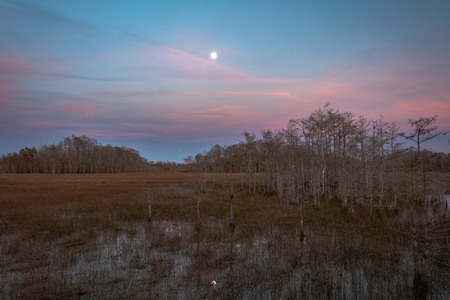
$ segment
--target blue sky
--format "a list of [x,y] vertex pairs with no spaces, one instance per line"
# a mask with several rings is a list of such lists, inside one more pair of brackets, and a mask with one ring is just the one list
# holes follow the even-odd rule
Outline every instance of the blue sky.
[[[408,118],[439,115],[437,126],[442,130],[450,130],[450,1],[154,1],[0,1],[0,155],[23,148],[56,142],[73,133],[95,138],[104,144],[132,146],[150,160],[178,160],[208,149],[215,144],[226,145],[239,142],[242,131],[256,131],[285,127],[289,119],[308,116],[311,111],[329,100],[334,108],[375,119],[381,114],[388,121],[396,121],[406,131]],[[449,152],[448,138],[443,137],[427,146],[439,151]],[[219,53],[216,61],[209,58],[212,51]]]

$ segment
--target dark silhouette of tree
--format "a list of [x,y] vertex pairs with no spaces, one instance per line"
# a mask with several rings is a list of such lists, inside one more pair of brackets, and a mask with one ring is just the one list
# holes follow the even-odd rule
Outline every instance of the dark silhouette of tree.
[[46,145],[42,144],[39,149],[27,147],[16,152],[1,156],[0,163],[0,171],[11,173],[49,173],[53,174],[74,173],[80,174],[89,173],[110,173],[133,172],[141,172],[150,170],[151,166],[145,158],[141,157],[138,151],[128,147],[121,147],[108,145],[104,146],[98,143],[96,139],[91,138],[84,136],[77,136],[73,135],[56,144]]

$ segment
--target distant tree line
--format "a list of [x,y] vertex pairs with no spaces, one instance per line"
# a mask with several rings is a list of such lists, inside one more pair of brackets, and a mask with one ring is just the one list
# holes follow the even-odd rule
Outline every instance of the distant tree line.
[[[201,172],[226,173],[238,172],[247,174],[246,185],[250,193],[277,194],[281,202],[302,204],[307,202],[319,207],[322,200],[334,198],[341,200],[342,205],[352,211],[355,205],[367,204],[371,207],[386,207],[391,210],[395,208],[397,200],[404,196],[405,178],[413,176],[419,178],[418,172],[427,172],[429,178],[426,183],[414,183],[427,188],[419,194],[442,193],[445,188],[435,172],[450,172],[450,154],[436,153],[423,149],[422,142],[441,134],[434,125],[437,116],[408,121],[413,131],[408,134],[401,133],[396,122],[386,122],[382,116],[375,120],[369,120],[362,116],[356,117],[351,112],[340,112],[326,103],[322,108],[314,110],[308,117],[291,120],[286,129],[262,131],[259,138],[253,133],[243,132],[244,140],[237,144],[229,146],[214,145],[209,151],[185,158],[185,170]],[[409,148],[402,148],[402,143],[398,141],[404,138],[412,140],[415,144]]]
[[128,147],[123,147],[113,146],[109,144],[105,146],[98,143],[96,139],[84,136],[79,136],[71,135],[56,144],[46,145],[42,145],[38,148],[34,147],[30,148],[26,147],[17,152],[2,155],[0,158],[0,172],[7,173],[49,173],[53,174],[74,173],[80,174],[89,173],[107,173],[140,172],[163,169],[163,163],[155,165],[140,156],[138,151]]

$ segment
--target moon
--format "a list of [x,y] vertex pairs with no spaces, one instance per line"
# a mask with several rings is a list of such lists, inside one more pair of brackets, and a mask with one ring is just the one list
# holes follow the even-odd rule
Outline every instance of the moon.
[[217,57],[218,56],[216,52],[211,52],[210,56],[211,58],[211,59],[215,60]]

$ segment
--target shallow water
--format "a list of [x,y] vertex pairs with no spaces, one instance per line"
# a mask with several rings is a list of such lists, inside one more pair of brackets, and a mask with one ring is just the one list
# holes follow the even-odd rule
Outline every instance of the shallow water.
[[[96,296],[107,297],[119,291],[125,291],[117,297],[134,298],[149,297],[159,298],[163,295],[169,295],[174,298],[214,298],[215,293],[228,297],[277,299],[291,294],[306,299],[316,299],[321,298],[342,299],[390,298],[400,292],[409,297],[412,280],[413,259],[410,245],[395,242],[394,250],[377,252],[381,257],[371,254],[370,240],[361,233],[347,234],[326,226],[316,227],[305,226],[306,239],[301,242],[297,230],[283,230],[275,225],[270,231],[239,238],[241,227],[237,224],[235,235],[228,234],[227,222],[210,220],[201,227],[201,234],[197,235],[194,223],[180,220],[154,220],[151,225],[147,222],[135,223],[122,223],[119,232],[99,232],[94,244],[72,249],[66,253],[59,253],[57,247],[49,256],[48,265],[34,270],[34,278],[48,275],[64,286],[91,287],[86,299]],[[7,295],[13,288],[14,282],[29,280],[28,270],[10,270],[2,272],[2,289],[0,295]],[[62,266],[58,261],[58,257],[69,254],[74,257]],[[439,281],[434,288],[437,295],[450,296],[448,292],[439,290]],[[214,235],[216,231],[226,232],[218,237]],[[212,281],[216,282],[215,287],[210,286]]]

